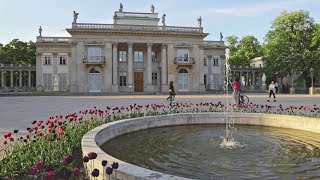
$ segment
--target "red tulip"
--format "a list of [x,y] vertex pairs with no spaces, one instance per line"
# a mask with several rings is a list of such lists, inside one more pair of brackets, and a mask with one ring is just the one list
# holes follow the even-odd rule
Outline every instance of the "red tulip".
[[46,171],[45,176],[46,180],[54,180],[55,173],[51,171],[47,172]]
[[29,168],[29,172],[31,175],[35,175],[37,173],[37,169],[34,165]]
[[73,176],[78,177],[80,174],[80,169],[77,167],[76,166],[73,170]]
[[57,132],[58,132],[59,135],[62,135],[64,133],[64,129],[63,128],[59,128]]
[[45,162],[43,160],[39,160],[41,161],[38,161],[37,165],[37,169],[40,171],[44,168]]

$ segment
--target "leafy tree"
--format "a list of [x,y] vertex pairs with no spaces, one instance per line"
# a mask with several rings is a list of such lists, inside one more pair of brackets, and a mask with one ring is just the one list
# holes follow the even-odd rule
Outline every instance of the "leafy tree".
[[230,50],[230,56],[229,61],[231,65],[242,66],[244,66],[250,64],[250,60],[256,57],[258,57],[262,55],[262,49],[260,44],[258,40],[252,35],[247,35],[249,36],[245,36],[239,41],[238,42],[238,37],[234,36],[230,36],[226,37],[227,43],[228,43],[228,47]]
[[35,54],[36,50],[35,45],[33,42],[24,42],[17,40],[19,39],[14,39],[9,43],[5,45],[0,44],[0,63],[3,64],[35,64],[36,60]]
[[263,58],[264,64],[264,69],[266,72],[273,73],[278,72],[280,77],[284,77],[288,75],[292,75],[294,73],[298,73],[302,75],[299,77],[306,79],[310,74],[310,67],[316,68],[319,64],[319,57],[316,52],[319,47],[319,42],[314,38],[316,33],[316,26],[312,17],[310,17],[307,11],[299,10],[301,11],[287,12],[283,12],[274,20],[272,24],[271,29],[267,34],[265,40],[265,45],[263,49],[265,57]]

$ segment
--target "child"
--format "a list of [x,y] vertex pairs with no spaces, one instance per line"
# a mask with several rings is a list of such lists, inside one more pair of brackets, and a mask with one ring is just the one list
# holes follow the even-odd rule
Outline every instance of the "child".
[[269,86],[269,98],[268,102],[270,102],[271,95],[273,95],[274,99],[274,102],[276,102],[275,91],[275,85],[273,80]]

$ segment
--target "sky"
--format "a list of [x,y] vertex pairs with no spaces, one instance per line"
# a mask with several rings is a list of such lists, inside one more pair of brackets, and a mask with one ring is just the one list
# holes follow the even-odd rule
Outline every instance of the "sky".
[[[5,44],[9,43],[13,39],[18,39],[22,41],[36,41],[39,31],[39,26],[42,26],[42,36],[57,36],[61,37],[70,36],[64,29],[70,28],[72,23],[74,10],[79,13],[78,22],[83,23],[96,23],[109,24],[113,23],[113,19],[114,11],[119,10],[120,1],[123,5],[123,11],[136,12],[150,12],[150,8],[152,4],[155,6],[155,12],[159,14],[159,18],[166,13],[166,25],[171,26],[177,26],[198,27],[197,17],[202,16],[202,24],[205,32],[210,34],[205,40],[220,40],[220,31],[224,37],[234,35],[240,38],[246,35],[255,35],[261,44],[264,40],[265,34],[269,31],[273,20],[283,11],[307,10],[318,24],[320,21],[320,0],[196,0],[98,0],[0,0],[0,43]],[[162,25],[160,20],[159,25]]]

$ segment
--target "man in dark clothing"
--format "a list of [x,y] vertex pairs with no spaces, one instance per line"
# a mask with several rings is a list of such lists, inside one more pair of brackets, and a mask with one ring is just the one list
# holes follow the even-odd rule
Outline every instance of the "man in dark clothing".
[[175,93],[173,82],[174,81],[170,81],[169,88],[169,97],[166,99],[169,100],[170,98],[170,103],[173,102],[176,94]]

